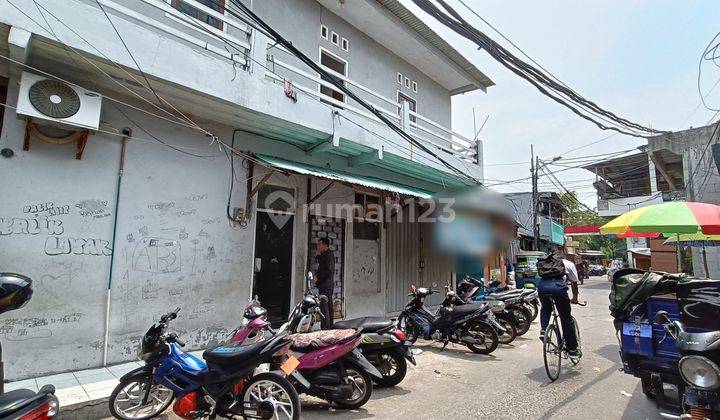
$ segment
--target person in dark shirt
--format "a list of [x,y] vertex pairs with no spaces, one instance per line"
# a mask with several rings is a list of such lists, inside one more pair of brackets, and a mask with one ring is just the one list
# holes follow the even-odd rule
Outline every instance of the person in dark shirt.
[[333,314],[334,310],[333,305],[334,276],[335,270],[335,257],[333,253],[329,248],[329,240],[326,238],[320,238],[317,244],[317,248],[318,254],[316,258],[318,262],[318,269],[314,279],[315,284],[318,288],[320,294],[325,296],[328,300],[321,300],[321,309],[323,316],[321,324],[321,329],[328,329],[332,328],[333,322]]

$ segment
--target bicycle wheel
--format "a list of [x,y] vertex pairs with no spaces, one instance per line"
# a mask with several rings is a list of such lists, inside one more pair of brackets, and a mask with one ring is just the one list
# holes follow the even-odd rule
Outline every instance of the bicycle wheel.
[[[581,352],[582,352],[581,339],[579,325],[576,319],[573,316],[573,320],[577,341],[578,346],[577,349]],[[572,365],[577,365],[581,359],[577,358],[570,358],[570,361],[574,364]]]
[[543,353],[545,369],[548,376],[551,381],[555,381],[559,376],[561,367],[562,353],[561,339],[560,332],[556,324],[552,323],[547,328],[545,332],[545,337],[543,345]]

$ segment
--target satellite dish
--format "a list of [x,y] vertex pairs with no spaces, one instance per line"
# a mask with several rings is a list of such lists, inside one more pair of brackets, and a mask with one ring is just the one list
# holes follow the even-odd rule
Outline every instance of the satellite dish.
[[68,118],[78,113],[80,109],[81,103],[80,98],[76,91],[66,84],[56,80],[45,79],[34,83],[30,88],[28,94],[28,98],[33,107],[42,114],[52,118]]

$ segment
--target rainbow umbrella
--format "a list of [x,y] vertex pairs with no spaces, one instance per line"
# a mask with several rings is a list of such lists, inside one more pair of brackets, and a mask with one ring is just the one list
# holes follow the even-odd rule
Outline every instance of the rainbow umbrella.
[[[600,232],[606,234],[614,234],[626,237],[657,237],[658,233],[668,237],[675,236],[678,241],[683,234],[698,235],[696,234],[715,235],[720,234],[720,207],[712,204],[692,202],[668,202],[643,207],[630,211],[619,216],[599,228]],[[678,254],[678,271],[680,271],[680,258]]]
[[684,234],[694,234],[703,233],[707,235],[720,234],[720,207],[712,204],[692,202],[668,202],[639,208],[622,214],[599,228],[602,234],[611,234],[626,235],[630,237],[642,236],[643,233],[662,234],[669,237]]

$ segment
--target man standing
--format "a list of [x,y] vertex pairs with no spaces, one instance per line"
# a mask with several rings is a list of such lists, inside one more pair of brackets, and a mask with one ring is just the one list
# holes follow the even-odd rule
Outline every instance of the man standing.
[[332,328],[333,322],[333,314],[334,310],[333,305],[334,276],[335,270],[335,255],[329,247],[329,242],[327,238],[320,238],[316,247],[318,254],[316,258],[318,262],[318,269],[313,281],[319,290],[320,295],[323,295],[328,298],[325,300],[321,299],[321,310],[323,317],[321,324],[321,329],[328,329]]
[[[561,321],[563,337],[568,351],[568,355],[573,358],[580,358],[581,354],[578,348],[578,343],[571,311],[571,304],[578,304],[578,285],[579,281],[576,267],[574,263],[562,257],[558,251],[554,251],[544,260],[555,260],[562,259],[562,263],[564,267],[564,275],[546,278],[541,272],[540,274],[543,278],[538,287],[539,295],[541,303],[541,328],[540,339],[544,340],[545,333],[552,311],[552,302],[549,298],[553,299]],[[571,287],[572,291],[572,300],[568,296],[568,283]]]

